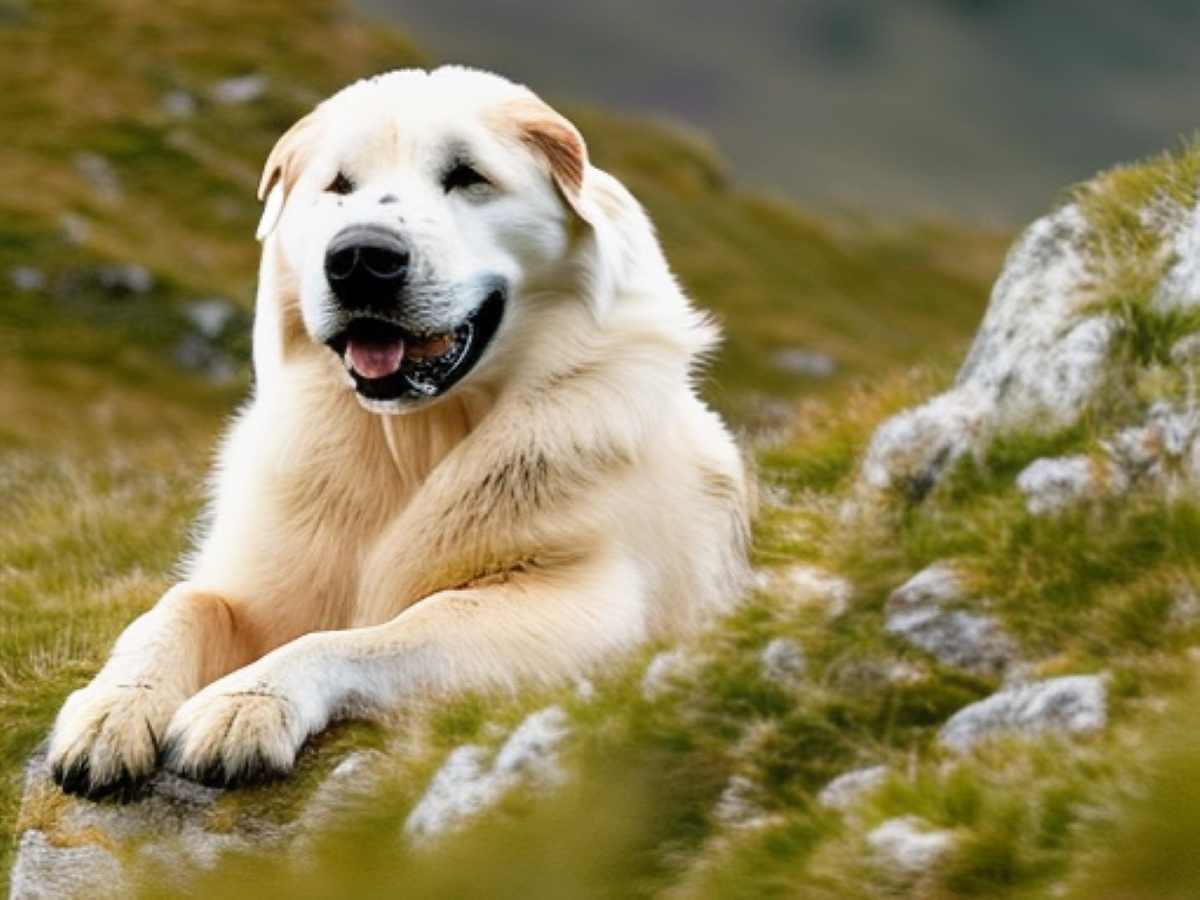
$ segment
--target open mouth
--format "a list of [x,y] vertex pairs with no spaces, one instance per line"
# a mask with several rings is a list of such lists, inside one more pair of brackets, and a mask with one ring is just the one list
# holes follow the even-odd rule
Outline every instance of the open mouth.
[[448,391],[476,365],[498,330],[504,307],[504,294],[494,290],[470,317],[451,331],[441,334],[417,335],[386,319],[366,316],[353,319],[343,331],[328,342],[328,346],[341,358],[358,394],[366,400],[387,403],[413,403],[438,397]]

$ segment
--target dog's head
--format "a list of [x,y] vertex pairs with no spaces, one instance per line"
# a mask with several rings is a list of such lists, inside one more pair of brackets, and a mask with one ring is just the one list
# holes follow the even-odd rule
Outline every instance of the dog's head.
[[513,317],[518,299],[554,291],[577,273],[570,263],[573,235],[595,217],[584,182],[591,172],[584,143],[575,127],[529,91],[495,76],[460,68],[404,70],[357,83],[328,99],[280,138],[268,159],[259,194],[266,201],[258,237],[271,242],[296,282],[300,315],[309,340],[338,354],[363,405],[378,412],[404,412],[438,398],[479,368]]

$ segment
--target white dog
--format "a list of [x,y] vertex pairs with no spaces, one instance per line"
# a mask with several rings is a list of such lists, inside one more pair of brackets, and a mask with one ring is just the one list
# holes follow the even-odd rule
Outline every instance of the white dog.
[[745,585],[749,501],[742,460],[723,424],[693,393],[693,369],[717,335],[680,292],[640,207],[614,179],[590,165],[577,129],[527,90],[492,75],[458,68],[400,71],[355,84],[323,103],[284,135],[268,159],[262,185],[264,248],[254,334],[255,391],[223,444],[206,532],[186,569],[186,578],[126,630],[96,680],[68,698],[52,733],[48,761],[62,788],[85,796],[132,795],[158,764],[207,783],[228,785],[287,773],[304,741],[337,717],[370,715],[424,695],[553,683],[584,674],[650,637],[675,635],[732,604]]

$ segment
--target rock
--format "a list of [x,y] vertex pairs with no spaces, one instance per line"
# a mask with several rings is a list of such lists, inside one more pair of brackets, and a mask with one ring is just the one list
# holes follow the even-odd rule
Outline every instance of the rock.
[[59,218],[58,226],[62,239],[70,246],[80,246],[88,240],[92,231],[92,227],[89,221],[78,215],[70,213],[65,213]]
[[956,572],[947,564],[934,564],[916,575],[889,595],[886,605],[886,630],[936,658],[940,663],[979,675],[992,676],[1000,674],[1017,655],[1016,645],[995,620],[987,616],[962,609],[947,608],[947,604],[961,604],[968,598]]
[[807,348],[789,348],[776,352],[772,358],[772,362],[775,368],[788,374],[819,379],[830,379],[836,372],[836,362],[831,356],[821,351]]
[[260,99],[266,94],[269,82],[265,76],[260,74],[247,74],[222,80],[213,85],[210,92],[212,99],[219,104],[228,105],[240,105],[250,103]]
[[801,684],[807,670],[807,660],[801,647],[795,642],[786,638],[776,638],[769,642],[761,652],[759,657],[764,679],[786,689],[795,689]]
[[943,726],[938,736],[939,744],[952,751],[962,753],[993,737],[1085,734],[1103,729],[1107,723],[1107,698],[1106,677],[1097,675],[1063,677],[1011,687],[962,709]]
[[681,679],[691,668],[693,662],[684,651],[676,648],[657,653],[651,660],[640,683],[640,693],[645,700],[652,700],[662,697],[670,691],[674,683]]
[[1194,485],[1200,478],[1200,466],[1196,465],[1200,457],[1200,417],[1193,397],[1186,406],[1163,402],[1153,403],[1140,423],[1122,430],[1103,442],[1104,452],[1121,479],[1130,484],[1163,486],[1163,480],[1177,474]]
[[867,835],[867,842],[878,860],[909,875],[922,873],[932,867],[954,846],[955,838],[951,832],[931,830],[927,823],[915,816],[905,816],[886,821]]
[[306,804],[300,823],[300,831],[304,836],[346,817],[346,813],[362,808],[370,803],[370,797],[379,787],[383,780],[383,773],[388,761],[387,755],[379,751],[365,750],[351,753],[333,769]]
[[42,270],[31,266],[16,266],[10,270],[10,281],[13,287],[19,291],[29,293],[45,291],[47,283],[46,275]]
[[196,98],[187,91],[180,89],[173,89],[166,92],[160,100],[161,109],[169,115],[176,118],[189,118],[195,114],[198,106]]
[[121,296],[125,295],[140,296],[150,293],[154,288],[156,283],[153,274],[144,266],[134,263],[122,263],[100,266],[95,273],[96,284],[106,293],[112,296]]
[[188,304],[185,309],[185,313],[200,335],[210,340],[216,340],[225,335],[231,324],[249,324],[240,322],[240,309],[230,301],[218,298],[210,298]]
[[1169,249],[1173,251],[1173,259],[1166,272],[1159,282],[1153,298],[1153,306],[1160,311],[1175,311],[1194,307],[1200,298],[1200,210],[1191,210],[1181,216],[1179,206],[1173,204],[1161,204],[1156,211],[1158,219],[1149,223],[1154,228],[1168,237]]
[[75,158],[75,167],[101,200],[110,204],[120,200],[122,195],[120,180],[111,163],[103,156],[93,153],[80,153]]
[[898,488],[913,499],[923,498],[941,478],[950,465],[970,453],[978,446],[984,429],[987,398],[969,384],[935,398],[916,408],[902,412],[884,423],[873,435],[862,463],[862,484],[870,490],[877,491]]
[[1099,456],[1076,455],[1035,460],[1019,474],[1016,485],[1025,497],[1027,509],[1034,515],[1059,514],[1086,501],[1119,496],[1135,488],[1149,488],[1170,491],[1195,485],[1200,479],[1200,418],[1194,410],[1159,401],[1149,407],[1142,422],[1120,430],[1103,440]]
[[921,497],[956,459],[980,449],[986,440],[1019,424],[1049,430],[1073,423],[1103,381],[1105,360],[1116,328],[1115,321],[1094,311],[1091,286],[1095,276],[1086,245],[1087,223],[1078,205],[1070,204],[1033,224],[1015,245],[994,288],[986,316],[951,390],[884,423],[871,440],[863,467],[863,480],[875,490],[897,486]]
[[[197,872],[211,868],[228,854],[289,852],[297,859],[303,858],[313,835],[356,810],[367,809],[384,782],[389,757],[381,751],[366,750],[349,753],[322,781],[293,818],[281,824],[271,812],[271,803],[238,802],[226,791],[204,787],[165,772],[158,773],[137,801],[129,803],[97,803],[64,795],[50,780],[43,748],[30,763],[22,806],[18,854],[14,870],[11,900],[91,900],[131,896],[130,885],[141,879],[182,891]],[[563,781],[558,749],[567,732],[565,711],[551,706],[527,717],[493,756],[482,746],[467,745],[453,750],[402,828],[404,837],[419,843],[459,829],[468,819],[491,807],[518,785],[542,791]]]
[[1043,458],[1034,461],[1019,474],[1016,482],[1018,489],[1025,497],[1026,507],[1031,514],[1038,515],[1060,513],[1086,499],[1100,495],[1104,481],[1097,472],[1097,464],[1087,456],[1078,455],[1064,458]]
[[22,834],[18,846],[16,863],[11,871],[10,900],[119,900],[132,894],[124,865],[113,853],[98,844],[84,844],[77,846],[55,846],[43,831],[29,830]]
[[240,366],[226,348],[229,341],[237,334],[246,332],[251,326],[250,317],[232,302],[216,297],[187,304],[184,313],[195,329],[183,335],[177,342],[173,351],[173,359],[184,369],[202,375],[214,383],[227,384],[236,378]]
[[265,815],[249,814],[231,832],[207,827],[219,807],[224,791],[206,788],[164,772],[157,775],[139,801],[127,804],[97,803],[66,796],[50,781],[43,748],[33,757],[28,768],[21,816],[22,826],[10,900],[27,900],[52,896],[59,900],[92,900],[97,897],[129,897],[128,886],[136,875],[151,875],[156,882],[183,885],[191,872],[211,867],[227,852],[269,852],[284,845],[288,832]]
[[742,775],[733,775],[720,796],[713,813],[715,819],[726,827],[743,830],[759,827],[772,823],[777,820],[763,806],[763,791],[753,780]]
[[819,806],[844,812],[885,782],[891,771],[887,766],[879,765],[847,772],[835,778],[819,791],[816,798]]
[[[1172,398],[1170,366],[1187,369],[1193,404],[1200,373],[1200,348],[1194,332],[1175,337],[1172,348],[1156,345],[1175,328],[1192,328],[1184,315],[1200,305],[1200,209],[1185,208],[1164,192],[1137,211],[1138,235],[1105,233],[1113,224],[1089,220],[1089,202],[1109,190],[1103,177],[1077,191],[1075,199],[1029,227],[1013,248],[994,287],[983,323],[950,390],[885,422],[872,437],[862,466],[860,484],[868,493],[896,489],[919,501],[960,458],[980,458],[996,438],[1012,434],[1055,434],[1085,421],[1108,425],[1115,437],[1090,473],[1084,459],[1074,457],[1029,471],[1022,487],[1037,513],[1049,512],[1101,491],[1118,492],[1138,475],[1133,458],[1124,453],[1128,439],[1157,441],[1164,421],[1149,407]],[[1114,302],[1111,285],[1150,282],[1151,288]],[[1188,423],[1188,447],[1194,446],[1195,427]],[[1153,255],[1136,248],[1161,245]]]
[[434,777],[428,789],[409,816],[403,828],[405,837],[418,844],[452,832],[460,828],[471,818],[494,805],[516,785],[523,782],[535,787],[546,787],[560,783],[563,779],[558,760],[558,746],[567,733],[565,712],[560,707],[550,707],[531,715],[513,733],[488,766],[487,751],[480,746],[467,745],[455,749]]

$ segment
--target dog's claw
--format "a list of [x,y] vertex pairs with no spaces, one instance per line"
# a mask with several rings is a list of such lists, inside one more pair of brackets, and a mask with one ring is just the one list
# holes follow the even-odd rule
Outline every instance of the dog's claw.
[[210,787],[229,788],[276,779],[288,774],[293,767],[297,750],[306,735],[297,733],[295,718],[287,702],[273,695],[258,693],[201,694],[183,706],[170,728],[163,754],[163,766],[176,774]]
[[143,795],[149,782],[149,777],[135,775],[123,766],[115,776],[105,780],[97,780],[93,779],[90,765],[85,757],[68,766],[53,766],[50,775],[65,793],[92,801],[111,800],[121,803],[130,803]]
[[132,800],[140,796],[155,770],[159,753],[158,735],[165,726],[174,705],[159,692],[143,687],[93,687],[74,693],[61,711],[50,741],[48,764],[51,778],[65,793],[93,800],[103,799]]

